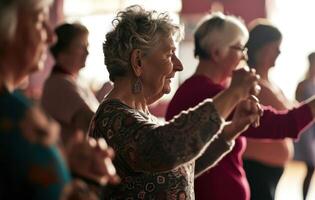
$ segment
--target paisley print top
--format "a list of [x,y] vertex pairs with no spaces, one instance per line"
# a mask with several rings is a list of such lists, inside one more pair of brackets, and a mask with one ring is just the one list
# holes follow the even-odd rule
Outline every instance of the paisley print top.
[[104,190],[104,199],[194,199],[194,192],[193,187],[194,179],[195,161],[204,151],[207,152],[210,146],[215,146],[210,155],[206,167],[215,163],[218,158],[230,150],[232,145],[224,141],[219,135],[223,121],[218,114],[210,99],[206,100],[188,111],[184,111],[169,122],[164,124],[160,124],[155,117],[132,108],[115,99],[109,99],[103,101],[92,121],[89,132],[90,136],[97,138],[105,138],[109,145],[115,150],[116,155],[114,162],[117,172],[122,179],[121,183],[117,186],[113,186],[107,185]]

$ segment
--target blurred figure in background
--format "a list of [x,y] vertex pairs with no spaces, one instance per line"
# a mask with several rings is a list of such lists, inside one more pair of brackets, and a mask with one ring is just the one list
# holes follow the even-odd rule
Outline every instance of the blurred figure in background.
[[[52,200],[67,199],[74,193],[81,193],[81,199],[95,199],[84,184],[75,184],[71,180],[69,166],[72,172],[99,183],[117,182],[118,178],[115,174],[115,170],[111,162],[113,151],[105,146],[103,140],[97,141],[93,140],[87,141],[81,137],[73,140],[71,144],[63,149],[56,144],[59,138],[59,126],[27,98],[16,90],[20,83],[31,73],[43,67],[48,46],[54,41],[55,36],[49,26],[48,11],[52,0],[0,0],[0,117],[0,199],[17,199]],[[69,164],[67,167],[66,158]]]
[[[205,17],[198,27],[194,35],[195,43],[195,55],[199,60],[195,74],[190,77],[180,86],[169,105],[166,117],[167,121],[182,111],[197,105],[205,99],[213,97],[225,89],[229,84],[231,77],[241,60],[246,60],[247,57],[245,45],[248,39],[248,31],[244,24],[237,18],[220,13],[216,13]],[[313,121],[315,114],[315,100],[311,99],[305,104],[301,104],[298,108],[279,112],[271,108],[263,107],[264,113],[260,120],[260,126],[256,128],[252,127],[248,128],[244,133],[235,140],[236,144],[232,151],[228,154],[215,166],[195,179],[195,189],[196,199],[201,200],[250,200],[250,191],[243,166],[242,158],[246,145],[246,138],[275,139],[283,139],[287,137],[294,138],[298,137],[302,129]],[[197,159],[196,168],[199,166]]]
[[101,102],[106,96],[113,88],[113,83],[110,81],[106,81],[102,86],[95,94],[98,101]]
[[[276,187],[280,178],[283,173],[286,163],[293,158],[293,144],[292,139],[276,140],[258,140],[248,138],[246,151],[244,153],[244,167],[251,192],[251,200],[274,200]],[[249,40],[246,45],[248,49],[248,60],[247,62],[249,67],[255,69],[257,73],[261,76],[259,83],[261,87],[261,91],[258,97],[263,105],[272,107],[277,110],[284,110],[292,108],[293,106],[285,96],[279,87],[270,81],[269,76],[270,69],[275,65],[276,60],[280,53],[280,47],[282,36],[279,30],[268,22],[266,19],[257,19],[250,24]]]
[[[305,162],[306,166],[306,174],[304,178],[303,185],[303,199],[305,200],[307,196],[310,184],[314,173],[315,163],[315,124],[311,128],[305,131],[306,133],[302,135],[298,141],[294,144],[295,150],[295,154],[294,159],[300,161]],[[304,80],[299,83],[296,90],[296,98],[299,102],[303,101],[308,98],[315,94],[315,52],[308,55],[309,67],[307,73]]]
[[54,35],[48,24],[48,7],[52,1],[48,0],[32,0],[22,1],[16,0],[12,1],[0,0],[0,104],[1,108],[0,117],[0,166],[1,170],[0,179],[0,199],[49,199],[56,200],[60,198],[64,188],[70,181],[70,176],[64,160],[58,149],[55,145],[51,145],[58,136],[58,126],[50,120],[22,94],[15,91],[23,79],[33,72],[43,67],[47,46],[53,42]]
[[57,36],[57,41],[50,49],[52,54],[55,59],[55,64],[49,77],[46,81],[43,89],[42,102],[43,108],[56,120],[60,123],[62,130],[62,138],[66,143],[71,138],[73,133],[77,130],[81,130],[86,134],[93,115],[98,107],[99,103],[98,101],[90,89],[79,84],[77,80],[79,72],[85,65],[86,59],[88,55],[88,31],[86,27],[77,23],[70,24],[66,23],[59,26],[54,30]]

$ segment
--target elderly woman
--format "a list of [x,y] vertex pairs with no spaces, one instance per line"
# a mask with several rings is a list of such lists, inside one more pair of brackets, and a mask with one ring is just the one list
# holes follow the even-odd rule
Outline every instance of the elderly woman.
[[194,171],[194,161],[204,152],[203,166],[197,169],[195,173],[200,173],[211,166],[232,148],[234,138],[240,131],[259,118],[259,110],[254,103],[247,102],[244,107],[236,112],[237,118],[231,125],[229,131],[221,133],[222,122],[239,101],[249,96],[251,90],[257,82],[257,78],[254,72],[238,71],[233,79],[231,87],[212,99],[207,99],[194,108],[182,113],[167,124],[161,124],[148,112],[148,105],[159,99],[162,95],[171,92],[170,83],[176,72],[183,69],[182,64],[175,54],[174,36],[178,35],[179,27],[171,23],[169,16],[165,13],[160,13],[146,11],[138,6],[132,6],[119,13],[113,22],[114,29],[107,34],[104,46],[105,62],[111,78],[115,86],[101,104],[91,124],[90,135],[96,138],[104,138],[115,150],[117,157],[114,163],[122,180],[121,184],[116,187],[107,187],[104,193],[114,199],[194,199],[193,187]]
[[[248,139],[246,151],[244,153],[244,167],[250,187],[252,200],[257,200],[261,199],[268,200],[273,200],[275,197],[275,191],[278,183],[284,170],[285,165],[293,156],[293,140],[288,138],[284,140],[271,140],[265,141],[253,139]],[[275,64],[276,60],[280,53],[280,47],[282,36],[279,30],[264,19],[257,19],[251,23],[251,27],[249,35],[249,39],[246,45],[248,49],[248,60],[247,62],[250,68],[254,68],[261,77],[260,81],[261,91],[258,97],[259,97],[261,103],[267,106],[271,106],[277,110],[285,110],[293,107],[293,105],[284,95],[279,87],[270,81],[268,75],[270,71]]]
[[[48,24],[48,10],[51,0],[0,0],[0,115],[0,199],[45,199],[49,200],[66,199],[71,196],[71,192],[63,193],[65,186],[69,184],[67,191],[73,191],[80,192],[70,185],[71,177],[64,159],[56,143],[58,136],[58,125],[45,116],[41,110],[30,102],[26,97],[15,91],[19,84],[26,76],[42,67],[45,59],[45,54],[48,45],[54,41],[54,35]],[[110,162],[111,151],[103,149],[95,140],[91,140],[93,146],[79,137],[63,150],[69,155],[69,165],[73,172],[90,179],[95,178],[94,180],[101,179],[106,182],[114,179],[115,173]],[[85,194],[83,199],[90,199]],[[107,163],[103,163],[105,158]]]
[[[198,57],[199,61],[195,74],[184,82],[177,91],[170,103],[167,113],[166,119],[169,120],[182,111],[195,106],[206,98],[210,98],[214,96],[225,89],[229,83],[232,73],[238,65],[240,61],[247,58],[245,45],[248,39],[248,31],[242,22],[238,19],[232,16],[226,16],[221,13],[217,13],[207,16],[198,26],[194,36],[195,42],[195,56]],[[287,137],[296,138],[302,129],[308,125],[313,120],[315,113],[315,100],[311,100],[304,104],[301,104],[298,108],[287,111],[278,112],[270,108],[264,108],[264,114],[260,120],[260,126],[256,128],[251,127],[247,130],[239,137],[235,141],[235,148],[214,167],[207,172],[197,178],[195,182],[195,189],[196,199],[200,200],[204,199],[219,200],[227,199],[240,200],[250,200],[250,194],[249,187],[243,167],[242,156],[246,146],[246,137],[259,138],[281,139]],[[199,164],[197,159],[196,167],[197,169]]]
[[56,28],[55,32],[57,36],[57,42],[50,48],[55,60],[55,64],[49,78],[45,82],[42,99],[43,108],[56,120],[61,124],[62,132],[62,137],[65,142],[69,141],[77,129],[81,130],[86,133],[93,115],[100,104],[90,89],[79,84],[77,80],[79,71],[84,67],[88,53],[88,30],[83,25],[76,23],[73,24],[63,24]]

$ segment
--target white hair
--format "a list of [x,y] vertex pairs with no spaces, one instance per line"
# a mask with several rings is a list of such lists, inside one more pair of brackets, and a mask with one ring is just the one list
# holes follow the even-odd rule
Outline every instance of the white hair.
[[17,24],[17,13],[19,8],[21,8],[31,10],[35,10],[42,7],[47,6],[51,4],[53,0],[0,0],[0,42],[3,41],[7,41],[11,40],[14,36]]
[[235,42],[240,41],[245,45],[248,39],[249,35],[248,31],[242,20],[234,16],[230,15],[225,15],[219,12],[217,13],[209,14],[203,18],[197,27],[195,34],[195,56],[202,57],[206,57],[206,53],[209,58],[211,49],[220,49],[226,54],[229,46],[234,44]]

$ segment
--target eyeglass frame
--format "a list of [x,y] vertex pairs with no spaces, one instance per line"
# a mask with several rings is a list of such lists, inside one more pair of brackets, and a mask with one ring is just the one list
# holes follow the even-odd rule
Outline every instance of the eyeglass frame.
[[234,45],[230,46],[230,48],[236,50],[240,51],[245,54],[247,54],[248,50],[249,49],[245,46]]

